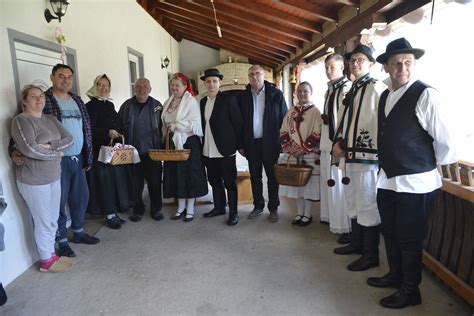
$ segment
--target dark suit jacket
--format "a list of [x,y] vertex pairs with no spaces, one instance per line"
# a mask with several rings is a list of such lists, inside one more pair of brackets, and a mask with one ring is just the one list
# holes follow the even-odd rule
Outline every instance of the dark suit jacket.
[[[259,157],[265,161],[277,161],[281,150],[280,141],[280,128],[288,109],[284,98],[282,92],[269,82],[264,81],[265,89],[265,104],[263,120],[263,157]],[[253,118],[254,112],[253,99],[250,85],[247,85],[245,90],[238,96],[238,102],[242,113],[242,117],[244,122],[242,142],[246,157],[250,160],[254,152]]]
[[[243,123],[240,111],[235,98],[222,92],[218,92],[209,121],[211,131],[218,150],[222,156],[229,156],[235,154],[236,150],[241,149],[241,136]],[[207,100],[207,96],[200,100],[200,104],[202,127],[205,139],[205,133],[206,123],[204,114]]]

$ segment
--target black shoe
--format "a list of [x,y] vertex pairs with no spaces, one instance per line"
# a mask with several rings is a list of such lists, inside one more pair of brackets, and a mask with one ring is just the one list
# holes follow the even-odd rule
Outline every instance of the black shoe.
[[116,214],[115,214],[117,218],[120,222],[122,225],[126,223],[126,220],[123,219]]
[[194,218],[194,214],[186,214],[185,219],[184,217],[184,222],[189,222],[193,221]]
[[91,245],[96,244],[100,242],[100,239],[96,238],[85,233],[83,234],[82,234],[78,237],[74,236],[72,240],[72,242],[80,244],[86,244]]
[[421,304],[422,299],[421,298],[421,294],[418,287],[415,292],[411,294],[405,294],[400,290],[389,296],[381,299],[380,303],[383,307],[395,309],[400,309],[408,306]]
[[181,219],[185,214],[186,216],[186,209],[185,209],[180,213],[177,211],[175,215],[171,217],[171,220],[177,220]]
[[68,257],[72,258],[76,257],[76,255],[73,250],[72,250],[68,244],[64,244],[66,245],[60,245],[57,251],[57,255],[61,257]]
[[338,238],[337,243],[342,244],[349,244],[351,241],[352,240],[351,235],[350,233],[344,233]]
[[151,214],[151,218],[156,221],[160,221],[164,219],[164,217],[162,213],[158,211],[156,212],[152,212]]
[[261,215],[263,213],[263,209],[262,208],[254,207],[254,208],[248,216],[248,219],[254,219]]
[[399,288],[401,283],[401,278],[399,275],[398,277],[393,275],[390,272],[381,277],[371,277],[367,279],[367,283],[372,286],[381,288],[385,288],[390,287]]
[[203,217],[208,218],[209,218],[217,216],[224,215],[226,214],[226,210],[224,209],[220,210],[216,209],[212,209],[212,210],[203,214]]
[[299,215],[295,216],[295,217],[291,223],[293,225],[298,225],[300,223],[303,216],[302,215]]
[[379,259],[378,255],[361,255],[363,256],[348,265],[347,268],[350,271],[364,271],[370,269],[370,268],[379,266]]
[[362,254],[362,250],[361,247],[356,247],[351,244],[345,246],[336,248],[332,251],[336,254],[340,255],[344,255],[357,254]]
[[[311,224],[313,219],[311,215],[311,217],[303,216],[301,220],[298,224],[298,225],[302,227],[307,226]],[[305,218],[309,220],[304,221],[303,219]]]
[[0,306],[3,306],[7,301],[7,296],[6,291],[5,291],[2,283],[0,283]]
[[329,222],[328,221],[320,220],[320,224],[327,225],[329,225]]
[[279,216],[277,210],[270,210],[270,214],[269,214],[268,218],[270,222],[277,222],[279,220]]
[[142,217],[143,216],[136,214],[132,214],[134,215],[129,216],[129,220],[133,222],[137,222],[141,221]]
[[107,226],[112,229],[120,229],[122,226],[122,224],[119,218],[115,216],[114,217],[106,219]]
[[229,226],[233,226],[237,224],[239,220],[239,218],[237,214],[230,214],[228,219],[227,224]]

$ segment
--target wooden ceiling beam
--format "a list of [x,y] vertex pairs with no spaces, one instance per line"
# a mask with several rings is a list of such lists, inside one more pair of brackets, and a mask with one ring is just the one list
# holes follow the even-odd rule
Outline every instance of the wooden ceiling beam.
[[[224,31],[230,33],[233,37],[247,39],[255,44],[252,45],[260,45],[269,47],[279,51],[285,54],[287,53],[292,54],[296,53],[296,48],[268,38],[260,35],[250,33],[244,34],[241,29],[231,26],[226,26]],[[202,27],[207,27],[211,28],[215,30],[215,25],[213,24],[206,23],[206,19],[200,16],[196,16],[190,17],[181,15],[174,12],[168,11],[161,9],[157,9],[152,15],[156,20],[161,16],[167,17],[168,19]]]
[[182,36],[187,35],[201,39],[210,41],[215,42],[218,46],[226,49],[238,54],[246,56],[252,56],[261,60],[267,60],[279,64],[283,63],[284,59],[271,56],[267,54],[263,54],[259,52],[253,51],[240,45],[235,44],[224,41],[222,39],[216,40],[216,38],[208,35],[193,31],[180,29],[178,26],[177,30],[178,29],[182,35]]
[[337,0],[338,3],[341,3],[345,5],[356,7],[360,7],[360,2],[362,1],[358,0]]
[[[279,20],[281,24],[288,25],[308,31],[315,33],[322,33],[322,25],[319,24],[313,21],[310,21],[306,19],[285,13],[279,10],[272,7],[267,6],[264,4],[260,4],[253,1],[248,1],[244,3],[240,0],[228,0],[224,2],[219,2],[219,5],[228,5],[228,3],[233,4],[232,8],[238,8],[241,10],[249,9],[252,10],[260,15],[268,16]],[[248,12],[244,11],[246,13]]]
[[[256,24],[248,22],[235,18],[227,17],[224,19],[218,17],[220,27],[224,28],[228,26],[234,26],[242,30],[244,33],[247,32],[264,35],[267,37],[297,48],[302,46],[303,41],[294,38],[276,31],[272,29],[271,25],[266,26],[264,31],[263,27],[259,28]],[[159,2],[155,4],[160,8],[168,8],[168,10],[176,11],[179,10],[181,14],[186,16],[198,15],[207,18],[210,24],[214,23],[215,24],[213,12],[211,10],[193,2],[189,2],[182,0],[175,0],[167,2]]]
[[[227,5],[223,2],[219,2],[215,1],[214,3],[216,10],[217,20],[220,21],[225,20],[232,24],[244,22],[253,24],[253,27],[272,30],[286,36],[305,42],[311,41],[311,33],[296,30],[289,27],[268,19],[263,15],[241,11]],[[192,2],[194,6],[199,6],[203,9],[207,10],[209,14],[213,16],[213,12],[211,4],[208,0],[193,0]],[[171,0],[173,3],[177,0]]]
[[309,3],[308,1],[294,0],[274,0],[274,1],[303,13],[312,15],[317,17],[326,21],[334,22],[338,22],[338,16],[337,12],[332,12],[328,10],[323,9],[315,4]]
[[231,44],[222,41],[216,40],[216,38],[198,33],[193,31],[187,30],[184,33],[184,29],[181,33],[182,37],[192,41],[195,40],[199,40],[207,42],[222,48],[226,49],[244,56],[251,57],[257,60],[263,61],[277,65],[282,64],[282,60],[266,55],[262,55],[253,51]]
[[[247,39],[243,38],[237,38],[227,33],[227,31],[223,31],[223,38],[232,43],[239,44],[243,44],[247,47],[253,47],[259,51],[263,54],[268,54],[285,59],[289,57],[289,54],[283,53],[269,46],[261,45],[257,47],[255,43],[253,43]],[[175,27],[179,27],[183,29],[190,29],[196,31],[202,32],[208,35],[217,37],[217,34],[215,28],[204,28],[195,24],[192,24],[181,21],[170,20],[167,16],[162,18],[169,23],[173,24]]]

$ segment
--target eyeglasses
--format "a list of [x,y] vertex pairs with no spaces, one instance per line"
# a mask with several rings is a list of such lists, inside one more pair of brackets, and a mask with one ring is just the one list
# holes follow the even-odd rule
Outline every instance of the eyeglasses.
[[349,63],[353,64],[358,63],[356,64],[361,64],[365,62],[366,61],[368,60],[364,58],[351,58],[349,61]]
[[249,78],[255,77],[259,77],[263,75],[263,73],[259,72],[257,72],[253,73],[255,72],[250,72],[248,75]]

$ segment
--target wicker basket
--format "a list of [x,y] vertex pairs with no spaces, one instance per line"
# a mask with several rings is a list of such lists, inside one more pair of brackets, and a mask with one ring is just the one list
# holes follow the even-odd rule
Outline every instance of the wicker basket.
[[297,157],[297,164],[289,164],[291,154],[288,158],[287,163],[274,164],[274,171],[277,182],[281,185],[296,187],[302,187],[306,185],[312,173],[313,167],[307,165],[303,165],[299,163],[299,159]]
[[[116,149],[114,150],[115,152],[110,162],[110,165],[114,165],[131,164],[133,163],[133,148],[119,148],[121,149]],[[121,135],[122,141],[122,145],[125,145],[125,140],[123,135]],[[109,145],[110,146],[114,145],[113,144],[113,139],[111,139]]]
[[170,143],[171,133],[168,131],[166,135],[165,145],[165,149],[161,150],[153,149],[148,151],[149,158],[155,161],[175,161],[177,162],[182,161],[186,161],[189,157],[190,153],[189,149],[178,150],[170,149]]

